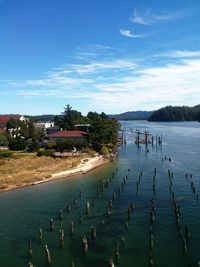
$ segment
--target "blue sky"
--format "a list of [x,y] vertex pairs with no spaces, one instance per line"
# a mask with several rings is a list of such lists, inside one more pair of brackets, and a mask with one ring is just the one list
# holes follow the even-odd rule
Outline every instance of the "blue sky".
[[119,113],[130,110],[153,110],[168,105],[187,105],[192,106],[200,103],[200,0],[177,0],[173,1],[165,0],[36,0],[0,0],[0,113],[43,114],[59,114],[67,104],[85,114],[90,110],[100,112],[113,113]]

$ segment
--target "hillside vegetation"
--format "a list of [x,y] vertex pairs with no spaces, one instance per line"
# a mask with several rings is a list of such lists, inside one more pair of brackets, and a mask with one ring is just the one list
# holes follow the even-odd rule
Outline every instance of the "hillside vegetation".
[[168,106],[161,108],[153,113],[149,118],[148,120],[151,121],[197,121],[199,120],[200,122],[200,105],[198,105],[193,107],[183,106]]

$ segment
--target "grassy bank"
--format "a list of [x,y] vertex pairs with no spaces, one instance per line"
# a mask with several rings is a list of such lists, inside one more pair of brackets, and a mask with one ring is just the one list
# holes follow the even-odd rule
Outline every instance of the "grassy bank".
[[71,169],[75,167],[80,163],[82,158],[81,156],[77,157],[61,158],[43,157],[39,157],[34,153],[16,153],[10,158],[5,158],[0,160],[0,192],[11,189],[24,186],[41,180],[49,177],[53,174],[64,170]]

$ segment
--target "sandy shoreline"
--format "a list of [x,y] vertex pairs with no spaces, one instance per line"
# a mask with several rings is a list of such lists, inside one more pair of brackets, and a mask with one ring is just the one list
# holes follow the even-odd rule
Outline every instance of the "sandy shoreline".
[[38,184],[42,183],[59,179],[64,178],[75,176],[88,173],[89,172],[111,161],[108,159],[103,158],[102,156],[98,156],[98,157],[89,158],[85,158],[81,160],[81,163],[77,166],[71,169],[64,171],[58,172],[54,174],[47,178],[43,178],[42,180],[32,183],[32,185]]
[[80,175],[85,174],[93,170],[106,164],[110,162],[110,159],[106,158],[104,158],[101,156],[95,156],[97,157],[88,158],[84,158],[82,159],[80,164],[77,166],[64,171],[57,172],[51,175],[47,178],[48,177],[44,177],[40,180],[39,181],[22,184],[18,186],[17,185],[13,185],[0,192],[0,193],[26,187],[48,182],[60,179],[69,178],[71,177]]

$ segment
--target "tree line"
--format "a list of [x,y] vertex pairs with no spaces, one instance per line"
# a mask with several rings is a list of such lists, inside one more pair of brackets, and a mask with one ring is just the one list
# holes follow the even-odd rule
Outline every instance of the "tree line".
[[200,105],[198,105],[193,107],[183,106],[167,106],[159,109],[152,114],[148,120],[151,121],[200,121]]
[[[116,146],[118,139],[118,131],[120,127],[119,122],[113,118],[109,118],[105,113],[89,112],[85,117],[79,111],[72,109],[71,105],[66,105],[63,112],[59,115],[56,115],[54,118],[55,125],[59,127],[61,131],[62,130],[78,130],[77,125],[86,126],[84,131],[87,131],[87,137],[86,142],[82,143],[74,142],[70,141],[60,142],[56,144],[49,144],[49,148],[58,150],[71,149],[74,145],[78,149],[88,147],[98,152],[104,153],[108,153],[114,150]],[[18,120],[12,119],[7,123],[6,128],[6,132],[0,134],[0,145],[7,144],[10,150],[17,150],[36,151],[41,148],[41,146],[46,138],[45,133],[41,129],[37,129],[34,125],[34,121],[30,118],[25,122]]]
[[54,119],[55,124],[64,130],[75,130],[77,124],[85,124],[89,125],[87,133],[87,140],[88,146],[92,147],[96,151],[100,152],[100,151],[104,150],[104,152],[115,147],[118,141],[118,131],[120,127],[119,123],[116,119],[108,117],[103,111],[102,113],[92,112],[91,111],[85,116],[82,115],[81,112],[74,110],[68,104],[65,108],[63,113],[59,116],[55,116],[55,121]]

